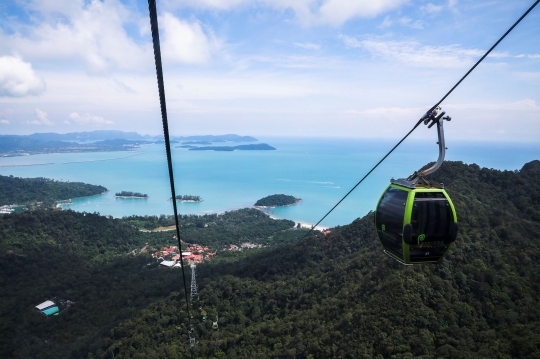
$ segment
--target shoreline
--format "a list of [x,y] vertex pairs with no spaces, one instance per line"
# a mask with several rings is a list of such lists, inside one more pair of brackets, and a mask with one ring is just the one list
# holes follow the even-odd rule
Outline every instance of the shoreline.
[[[313,224],[301,221],[299,221],[291,220],[295,222],[295,225],[299,223],[301,224],[301,228],[306,228],[311,229],[313,226]],[[319,225],[314,228],[315,230],[324,231],[331,227]],[[266,213],[269,217],[276,220],[280,220],[284,218],[278,218]]]
[[115,196],[115,198],[123,198],[127,199],[128,198],[143,199],[147,199],[150,197],[146,196],[144,197],[136,196]]

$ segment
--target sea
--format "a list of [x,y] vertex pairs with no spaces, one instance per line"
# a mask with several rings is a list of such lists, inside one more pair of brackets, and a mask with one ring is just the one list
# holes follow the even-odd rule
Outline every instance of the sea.
[[[288,219],[307,225],[317,224],[366,174],[395,144],[397,140],[340,138],[311,138],[275,137],[277,138],[259,138],[260,143],[267,143],[277,149],[272,151],[190,151],[172,143],[172,154],[176,195],[200,195],[202,202],[177,202],[179,214],[198,214],[220,213],[253,206],[258,199],[274,194],[287,194],[301,199],[299,204],[265,210],[274,218]],[[164,144],[150,144],[133,151],[46,154],[0,158],[0,174],[26,178],[43,177],[61,181],[82,182],[105,186],[109,191],[100,195],[72,199],[73,204],[62,204],[63,209],[121,217],[133,215],[148,215],[173,214],[170,185]],[[378,199],[389,183],[390,179],[406,177],[426,164],[437,159],[439,146],[433,141],[415,140],[404,142],[368,177],[337,206],[320,224],[321,228],[348,224],[375,209]],[[453,142],[446,154],[446,160],[457,161],[500,170],[520,170],[525,163],[540,158],[540,143],[504,142]],[[115,192],[130,191],[148,194],[148,199],[115,198]]]

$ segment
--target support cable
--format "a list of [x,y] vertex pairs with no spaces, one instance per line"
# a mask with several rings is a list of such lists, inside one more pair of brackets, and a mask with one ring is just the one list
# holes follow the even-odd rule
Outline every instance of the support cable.
[[491,52],[534,8],[540,1],[540,0],[536,0],[534,4],[513,24],[485,54],[481,57],[457,83],[432,107],[426,113],[414,126],[390,151],[345,195],[303,236],[278,260],[271,265],[270,268],[258,279],[260,280],[272,269],[278,264],[296,247],[345,199],[393,152],[430,114],[435,109],[458,87],[461,83]]
[[165,144],[166,150],[168,167],[174,214],[176,229],[176,235],[178,242],[178,246],[180,253],[180,258],[183,280],[183,284],[185,292],[186,312],[188,315],[188,325],[191,330],[191,318],[189,308],[188,294],[182,254],[182,250],[180,237],[179,224],[175,192],[173,170],[170,146],[166,106],[164,85],[159,37],[156,4],[155,0],[148,0],[151,28],[156,69],[160,102]]

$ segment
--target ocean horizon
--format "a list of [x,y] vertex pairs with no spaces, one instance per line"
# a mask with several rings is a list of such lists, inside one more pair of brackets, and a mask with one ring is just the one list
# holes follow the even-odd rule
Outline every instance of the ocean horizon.
[[[273,194],[288,194],[303,200],[297,205],[264,210],[275,218],[283,218],[306,224],[315,224],[396,144],[396,140],[373,140],[345,138],[283,138],[259,138],[260,142],[278,148],[273,151],[237,151],[227,152],[205,151],[191,151],[181,148],[172,148],[176,195],[201,195],[203,202],[177,202],[179,213],[203,215],[250,207],[260,198]],[[105,186],[109,191],[103,195],[73,199],[73,204],[61,206],[77,211],[119,216],[173,214],[164,144],[151,144],[134,151],[43,154],[0,158],[0,174],[26,178],[31,177],[43,177],[61,181],[82,182]],[[325,227],[345,225],[375,209],[379,197],[392,178],[406,177],[424,165],[437,159],[438,148],[434,141],[405,141],[352,193],[320,224]],[[540,158],[540,143],[455,141],[449,144],[445,160],[462,162],[500,170],[518,170],[526,163]],[[115,192],[130,191],[148,194],[148,199],[115,198]]]

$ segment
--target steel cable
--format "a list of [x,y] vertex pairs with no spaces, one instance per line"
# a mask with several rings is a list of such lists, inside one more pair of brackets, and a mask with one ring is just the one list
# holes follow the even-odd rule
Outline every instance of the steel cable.
[[155,0],[148,0],[152,36],[158,86],[161,111],[165,143],[169,175],[176,230],[176,235],[178,242],[178,246],[180,254],[180,258],[183,280],[183,284],[185,292],[186,310],[188,317],[188,324],[191,331],[191,318],[189,310],[189,304],[187,291],[186,278],[184,268],[181,243],[175,191],[173,169],[171,154],[167,115],[162,65],[161,56],[156,5]]
[[[259,278],[260,281],[266,274],[278,264],[296,247],[341,203],[346,198],[393,152],[423,121],[425,117],[425,114],[415,125],[391,150],[345,195],[306,233],[278,260],[272,264],[268,270]],[[463,81],[491,52],[523,19],[529,14],[540,1],[540,0],[536,0],[534,4],[503,34],[498,40],[467,72],[434,106],[433,105],[426,114],[430,113],[442,103]]]

